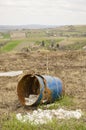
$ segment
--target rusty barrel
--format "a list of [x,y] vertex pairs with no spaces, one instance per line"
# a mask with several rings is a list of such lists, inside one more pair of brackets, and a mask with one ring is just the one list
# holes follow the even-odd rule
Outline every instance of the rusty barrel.
[[35,75],[31,74],[26,74],[28,75],[24,75],[20,80],[18,83],[17,87],[17,91],[18,97],[22,105],[31,106],[37,105],[43,103],[51,103],[62,97],[64,93],[64,91],[63,87],[62,82],[59,78],[47,75],[43,75],[33,74]]

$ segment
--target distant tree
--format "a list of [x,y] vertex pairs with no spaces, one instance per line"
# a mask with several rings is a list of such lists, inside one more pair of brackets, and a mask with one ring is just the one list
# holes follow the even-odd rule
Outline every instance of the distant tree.
[[53,39],[51,42],[51,47],[53,48],[55,44],[55,41]]
[[57,42],[56,47],[57,48],[59,48],[59,44]]
[[44,39],[41,43],[41,47],[42,45],[44,48],[45,44]]

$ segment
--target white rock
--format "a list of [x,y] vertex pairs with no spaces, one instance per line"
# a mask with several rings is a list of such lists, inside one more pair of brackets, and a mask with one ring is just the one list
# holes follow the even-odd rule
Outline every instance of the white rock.
[[19,113],[16,115],[17,119],[21,121],[22,120],[22,116],[21,113]]
[[28,99],[26,96],[25,99],[25,105],[29,106],[35,103],[38,98],[38,95],[31,95],[33,94],[29,95]]
[[17,119],[24,122],[28,120],[33,123],[36,124],[44,124],[48,122],[48,121],[52,121],[53,118],[60,119],[67,119],[74,118],[79,119],[82,115],[82,114],[81,110],[72,111],[68,111],[61,108],[62,109],[53,110],[55,109],[51,110],[43,110],[41,109],[35,110],[31,113],[26,113],[28,114],[24,116],[23,117],[20,113],[16,115]]

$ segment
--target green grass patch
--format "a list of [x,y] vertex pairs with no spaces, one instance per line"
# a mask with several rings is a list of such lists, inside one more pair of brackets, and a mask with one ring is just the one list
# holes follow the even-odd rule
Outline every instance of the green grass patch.
[[45,130],[86,130],[86,123],[84,119],[86,117],[81,117],[83,118],[76,120],[78,119],[60,119],[56,120],[58,119],[53,119],[52,121],[47,123],[48,124],[42,124],[44,125],[40,124],[37,125],[33,124],[32,124],[28,121],[24,123],[21,122],[16,119],[16,117],[11,117],[11,118],[7,120],[5,119],[3,123],[3,120],[0,124],[1,124],[0,128],[1,126],[1,130],[40,130],[38,129]]
[[10,34],[8,33],[4,33],[3,36],[4,39],[9,39],[10,38]]
[[16,46],[22,42],[22,40],[13,40],[15,41],[11,41],[6,44],[6,45],[1,48],[2,53],[3,52],[12,51]]
[[51,104],[45,105],[39,105],[39,108],[44,109],[48,108],[49,109],[55,109],[63,107],[70,108],[74,106],[76,104],[73,102],[73,98],[72,98],[68,96],[65,96],[61,99],[60,99],[55,102]]
[[17,120],[15,116],[12,117],[8,120],[5,119],[4,122],[1,122],[1,126],[2,130],[35,130],[35,125],[30,125],[32,124],[28,122],[24,123],[21,122]]

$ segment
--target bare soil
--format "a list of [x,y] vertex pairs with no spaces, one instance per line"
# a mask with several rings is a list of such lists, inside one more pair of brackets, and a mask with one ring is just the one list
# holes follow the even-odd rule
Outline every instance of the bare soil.
[[[74,107],[73,105],[73,109],[79,109],[79,108],[84,111],[86,111],[86,51],[63,51],[65,52],[58,51],[54,52],[56,51],[47,52],[49,51],[37,51],[39,52],[34,51],[36,52],[31,52],[23,53],[19,52],[15,53],[4,53],[0,54],[0,72],[12,71],[23,70],[24,74],[27,73],[29,74],[32,73],[42,74],[55,76],[61,78],[65,87],[65,91],[66,95],[68,95],[72,98],[74,99],[75,105]],[[0,118],[2,114],[7,114],[11,113],[24,112],[25,110],[25,108],[24,107],[20,105],[17,94],[17,85],[19,80],[22,76],[21,74],[20,76],[10,77],[0,77]]]

